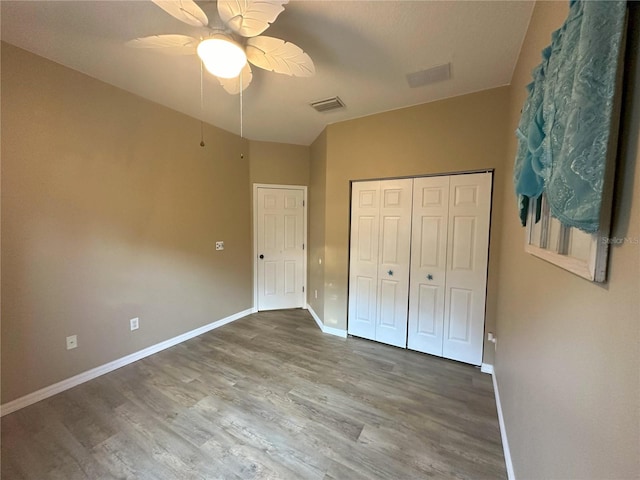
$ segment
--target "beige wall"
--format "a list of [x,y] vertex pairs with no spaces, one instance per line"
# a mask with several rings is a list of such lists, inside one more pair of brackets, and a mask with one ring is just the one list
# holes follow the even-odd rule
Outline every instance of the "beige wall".
[[308,274],[308,303],[320,319],[324,319],[324,276],[325,239],[326,181],[327,147],[326,128],[310,147],[310,158],[309,209],[309,217],[312,221],[308,221],[309,231]]
[[[205,129],[206,148],[199,147],[200,122],[13,47],[2,43],[2,278],[2,403],[245,309],[252,307],[250,212],[248,142],[212,126]],[[77,333],[79,348],[66,351],[65,337]],[[129,318],[140,317],[140,330],[129,332]],[[215,240],[225,241],[225,251],[215,252]]]
[[[499,336],[494,363],[492,345],[486,346],[484,361],[495,365],[516,478],[637,478],[640,474],[640,177],[639,167],[640,98],[633,87],[627,91],[612,235],[631,241],[611,249],[608,283],[598,286],[524,253],[511,179],[515,142],[513,135],[531,72],[551,33],[566,17],[566,2],[538,3],[510,86],[332,125],[309,147],[246,141],[211,126],[205,129],[207,148],[199,147],[199,122],[3,43],[2,48],[2,130],[1,289],[2,403],[231,314],[251,307],[250,183],[309,184],[309,302],[328,326],[346,328],[350,180],[495,168],[486,328]],[[638,83],[637,36],[634,32],[634,57],[628,64],[634,87]],[[65,351],[65,336],[77,333],[80,348]],[[127,320],[139,315],[142,328],[131,334]],[[637,8],[633,4],[632,30],[639,31]],[[215,252],[214,241],[225,240],[225,251]]]
[[523,231],[518,222],[511,172],[516,146],[512,133],[517,124],[531,70],[539,62],[541,49],[549,43],[551,32],[562,24],[567,13],[566,2],[540,2],[536,6],[512,82],[507,163],[510,171],[502,179],[505,198],[502,204],[502,241],[499,250],[498,346],[494,363],[516,477],[520,479],[627,479],[640,477],[640,244],[640,170],[638,166],[638,136],[640,128],[640,106],[637,56],[639,24],[636,5],[633,22],[635,57],[626,67],[635,73],[625,99],[626,117],[623,128],[618,181],[615,203],[613,236],[629,239],[636,242],[613,247],[610,253],[609,280],[605,285],[594,284],[523,252]]
[[250,159],[250,180],[252,184],[256,183],[290,185],[302,185],[307,186],[309,182],[309,159],[310,151],[308,146],[258,141],[249,141]]
[[[504,170],[508,89],[504,87],[331,125],[327,127],[326,208],[324,303],[323,322],[330,327],[346,329],[349,237],[349,184],[351,180],[432,174],[495,168],[494,183],[503,184]],[[501,219],[501,209],[493,209],[487,312],[487,329],[494,329],[497,261],[493,240]],[[493,348],[485,348],[485,362],[492,363]],[[502,197],[499,189],[493,196],[494,205],[501,205]]]

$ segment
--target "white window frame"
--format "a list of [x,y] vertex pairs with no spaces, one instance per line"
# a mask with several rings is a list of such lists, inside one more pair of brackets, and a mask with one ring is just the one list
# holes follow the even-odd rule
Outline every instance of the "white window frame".
[[[548,245],[549,233],[549,227],[551,216],[546,200],[543,194],[540,221],[539,238],[534,237],[535,233],[534,229],[536,204],[535,200],[530,201],[527,217],[527,222],[525,242],[525,251],[588,280],[595,282],[602,283],[606,281],[608,250],[610,240],[608,236],[608,227],[606,232],[600,231],[591,235],[591,245],[589,259],[581,259],[569,256],[569,243],[571,227],[560,225],[560,231],[558,237],[557,245]],[[606,222],[607,227],[610,222]]]

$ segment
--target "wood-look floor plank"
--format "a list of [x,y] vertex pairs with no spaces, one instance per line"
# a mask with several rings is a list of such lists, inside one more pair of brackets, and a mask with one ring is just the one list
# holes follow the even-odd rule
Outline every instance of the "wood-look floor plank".
[[245,480],[250,479],[341,480],[419,478],[498,479],[506,477],[491,378],[473,367],[356,338],[345,339],[322,334],[306,310],[260,312],[190,340],[2,418],[0,477],[14,480],[83,479],[204,479]]

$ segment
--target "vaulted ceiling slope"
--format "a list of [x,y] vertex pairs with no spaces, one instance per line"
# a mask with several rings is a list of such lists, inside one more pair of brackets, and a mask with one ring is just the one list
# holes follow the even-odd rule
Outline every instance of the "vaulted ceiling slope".
[[[291,77],[255,69],[252,83],[243,93],[243,135],[249,139],[306,145],[310,144],[327,124],[509,84],[533,8],[533,2],[511,1],[312,1],[292,0],[268,31],[268,35],[288,40],[303,48],[315,62],[316,75],[310,78]],[[196,56],[171,56],[151,51],[126,47],[126,42],[137,37],[170,33],[198,36],[197,29],[176,20],[150,1],[1,1],[2,40],[168,107],[235,133],[240,133],[240,98],[226,93],[216,79],[204,72],[204,109],[200,97],[200,65]],[[450,62],[450,79],[411,89],[405,75]],[[318,114],[309,103],[338,95],[347,107]],[[216,18],[216,2],[197,1],[209,18]]]

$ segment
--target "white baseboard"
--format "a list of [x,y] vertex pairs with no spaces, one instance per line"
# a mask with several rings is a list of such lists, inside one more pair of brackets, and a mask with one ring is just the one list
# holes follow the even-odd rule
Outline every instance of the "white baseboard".
[[492,368],[492,377],[495,397],[500,429],[504,455],[507,472],[509,480],[514,480],[516,479],[509,447],[505,424],[501,405],[496,375]]
[[254,309],[248,309],[219,320],[172,338],[108,363],[84,372],[9,402],[0,406],[0,416],[4,416],[42,400],[81,384],[146,357],[227,324],[251,314]]
[[342,329],[335,328],[333,327],[323,326],[323,332],[329,334],[343,338],[347,338],[347,331]]
[[333,327],[325,326],[322,321],[313,309],[308,303],[307,305],[307,309],[316,322],[318,326],[323,333],[334,335],[343,338],[347,338],[347,331],[342,329],[338,329]]
[[494,369],[492,364],[481,363],[481,372],[483,373],[492,374],[494,373]]
[[323,323],[322,321],[316,313],[311,306],[312,305],[307,304],[307,309],[318,326],[321,331],[323,331]]

